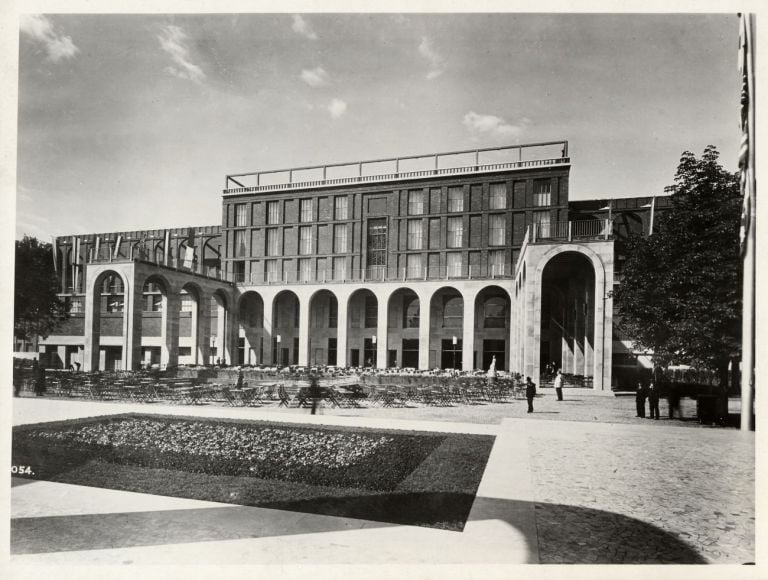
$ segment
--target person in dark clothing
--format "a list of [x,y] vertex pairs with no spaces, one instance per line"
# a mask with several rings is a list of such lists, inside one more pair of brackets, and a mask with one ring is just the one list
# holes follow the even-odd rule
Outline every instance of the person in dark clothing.
[[38,365],[38,361],[34,359],[32,369],[33,367],[34,386],[36,396],[43,396],[46,390],[45,369],[43,365]]
[[637,386],[636,395],[636,417],[645,418],[645,404],[647,395],[647,391],[642,382],[638,382]]
[[647,393],[649,406],[650,418],[658,420],[659,418],[659,390],[655,386],[653,381],[651,381],[648,386]]
[[528,404],[528,408],[527,412],[532,414],[533,410],[533,400],[536,394],[536,385],[532,381],[530,377],[526,377],[526,396]]

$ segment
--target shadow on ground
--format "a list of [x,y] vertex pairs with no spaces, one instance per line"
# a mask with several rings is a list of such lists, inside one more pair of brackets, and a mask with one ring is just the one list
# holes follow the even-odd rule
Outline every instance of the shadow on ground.
[[[425,502],[447,510],[452,501],[465,501],[462,497],[439,493],[435,494],[391,494],[383,499],[372,512],[368,497],[329,498],[321,501],[281,502],[279,511],[242,506],[126,513],[21,518],[11,520],[11,554],[29,554],[136,547],[285,536],[397,525],[398,517],[387,511],[390,507],[405,510]],[[692,547],[673,534],[638,520],[613,513],[573,506],[486,498],[476,498],[468,524],[489,519],[501,520],[523,534],[529,551],[529,560],[544,563],[665,563],[694,564],[706,562]],[[535,509],[538,537],[533,539],[519,523],[523,513]],[[365,512],[366,520],[351,519]],[[386,521],[370,521],[378,517]],[[473,541],[469,533],[466,541]]]

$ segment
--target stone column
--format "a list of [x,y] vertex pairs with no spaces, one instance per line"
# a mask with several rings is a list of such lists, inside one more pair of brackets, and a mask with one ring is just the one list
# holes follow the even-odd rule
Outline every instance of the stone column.
[[382,369],[387,368],[387,349],[388,327],[388,296],[377,294],[378,309],[377,330],[377,362],[376,367]]
[[347,356],[348,306],[349,296],[345,294],[337,296],[337,357],[336,366],[341,367],[347,366]]
[[196,308],[193,320],[196,320],[196,325],[193,322],[193,336],[195,336],[194,330],[196,326],[196,341],[197,355],[196,364],[210,364],[210,338],[211,334],[210,321],[210,295],[201,291],[196,301]]
[[122,361],[124,370],[135,370],[139,368],[141,359],[142,315],[143,309],[143,281],[139,285],[133,264],[129,271],[128,282],[124,288],[123,336]]
[[463,332],[462,339],[463,343],[462,350],[462,370],[467,371],[471,371],[474,367],[473,363],[474,353],[475,331],[475,300],[477,292],[468,292],[462,295],[464,302],[464,309]]
[[309,356],[310,342],[310,296],[299,296],[300,311],[299,328],[299,347],[298,362],[299,366],[308,366],[310,358]]
[[425,293],[419,295],[419,312],[420,316],[419,323],[419,369],[424,370],[429,370],[430,335],[431,313],[431,296]]
[[272,352],[273,338],[273,318],[274,298],[274,294],[266,294],[262,296],[263,300],[263,335],[264,339],[263,362],[265,364],[272,364],[276,361],[272,358],[277,354]]
[[169,288],[163,298],[162,328],[161,335],[162,339],[161,346],[161,365],[172,366],[178,366],[179,317],[180,299],[178,292],[173,288]]
[[101,296],[96,291],[93,280],[87,279],[85,285],[85,306],[84,329],[84,346],[82,366],[82,370],[86,372],[90,372],[98,370],[99,361],[100,339],[100,310]]

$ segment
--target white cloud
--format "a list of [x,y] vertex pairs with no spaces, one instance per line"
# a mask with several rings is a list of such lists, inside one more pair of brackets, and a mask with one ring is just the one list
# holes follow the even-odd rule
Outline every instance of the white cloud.
[[329,80],[329,74],[321,67],[319,66],[311,70],[305,69],[301,71],[301,79],[307,84],[312,87],[319,87],[328,84]]
[[347,103],[340,99],[334,98],[328,106],[328,110],[333,118],[338,118],[342,116],[346,112],[347,108]]
[[307,38],[312,40],[316,40],[317,36],[309,23],[310,22],[305,21],[301,15],[295,14],[293,17],[292,30],[297,33]]
[[502,118],[492,115],[484,115],[471,111],[463,116],[463,123],[468,130],[476,137],[480,135],[487,135],[506,138],[513,137],[519,137],[523,132],[528,124],[530,124],[530,120],[523,117],[517,125],[509,124]]
[[43,44],[50,60],[54,62],[57,62],[63,59],[72,59],[79,51],[78,47],[72,41],[71,37],[62,35],[55,32],[53,24],[45,15],[24,15],[21,19],[20,28],[21,32],[35,41]]
[[188,46],[186,33],[179,27],[173,25],[163,26],[162,34],[157,37],[163,50],[169,55],[176,66],[170,66],[165,68],[166,72],[183,79],[190,80],[197,83],[201,83],[206,76],[202,69],[197,65],[191,62]]
[[435,50],[430,39],[424,36],[418,48],[420,55],[427,60],[429,67],[426,77],[429,81],[443,74],[445,67],[445,62],[441,55]]

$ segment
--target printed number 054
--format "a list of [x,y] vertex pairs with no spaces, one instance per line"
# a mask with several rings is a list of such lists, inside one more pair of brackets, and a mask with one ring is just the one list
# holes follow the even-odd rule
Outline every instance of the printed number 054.
[[32,472],[31,468],[30,466],[18,465],[19,466],[14,465],[11,469],[11,473],[14,474],[31,474]]

